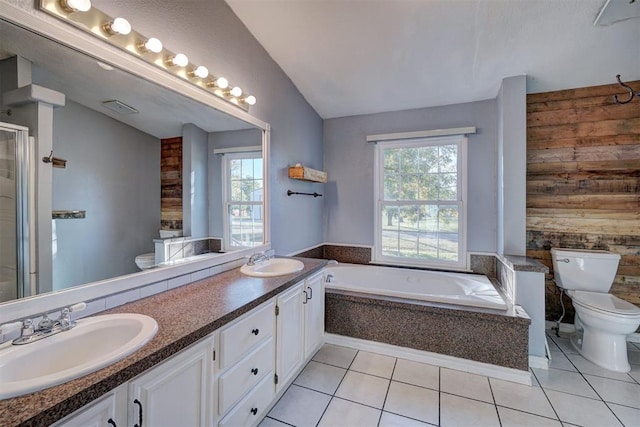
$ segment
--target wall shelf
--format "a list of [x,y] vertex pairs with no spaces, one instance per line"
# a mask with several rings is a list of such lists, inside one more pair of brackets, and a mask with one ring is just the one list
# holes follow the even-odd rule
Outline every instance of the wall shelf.
[[289,168],[288,173],[289,178],[294,179],[310,182],[327,183],[327,173],[325,172],[302,166],[303,165],[298,164]]

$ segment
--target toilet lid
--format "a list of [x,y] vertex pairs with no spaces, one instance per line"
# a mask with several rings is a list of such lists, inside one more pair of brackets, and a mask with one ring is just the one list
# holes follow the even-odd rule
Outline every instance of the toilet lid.
[[610,313],[614,313],[620,315],[625,315],[636,316],[640,315],[640,308],[626,301],[608,293],[602,293],[582,291],[574,291],[572,297],[571,295],[573,301],[584,306]]

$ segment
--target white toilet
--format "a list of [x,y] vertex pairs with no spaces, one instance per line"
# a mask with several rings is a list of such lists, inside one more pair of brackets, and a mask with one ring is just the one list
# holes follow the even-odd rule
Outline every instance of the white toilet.
[[153,253],[147,253],[139,255],[135,257],[135,264],[142,270],[150,269],[150,268],[154,267],[155,263],[155,253],[151,252]]
[[575,321],[576,331],[571,337],[572,344],[585,358],[606,369],[618,372],[630,372],[627,354],[626,336],[636,331],[640,323],[640,308],[628,302],[608,293],[614,280],[621,255],[604,251],[552,248],[551,251],[556,284],[565,291],[572,300],[576,315]]

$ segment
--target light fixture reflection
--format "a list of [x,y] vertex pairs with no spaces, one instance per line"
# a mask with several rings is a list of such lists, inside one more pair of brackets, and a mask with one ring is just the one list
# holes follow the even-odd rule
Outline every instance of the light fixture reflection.
[[126,35],[130,34],[132,29],[130,23],[125,19],[117,16],[114,20],[103,25],[103,29],[107,34],[112,35]]
[[207,86],[213,88],[225,89],[228,88],[229,84],[228,80],[223,77],[219,77],[207,83]]
[[60,0],[59,3],[60,7],[65,11],[69,13],[82,12],[86,12],[90,10],[92,5],[90,0]]
[[185,67],[188,65],[189,61],[187,56],[181,53],[179,53],[175,55],[167,58],[166,63],[167,65],[171,67],[175,66],[180,67]]
[[231,96],[236,97],[236,98],[241,96],[242,94],[243,93],[241,88],[237,86],[235,86],[230,90],[228,91]]
[[137,45],[138,50],[144,53],[147,52],[159,53],[163,50],[163,46],[162,42],[158,39],[152,37],[147,40],[140,43]]
[[247,104],[252,106],[256,104],[257,100],[255,96],[251,95],[249,95],[243,99],[243,103],[244,102]]

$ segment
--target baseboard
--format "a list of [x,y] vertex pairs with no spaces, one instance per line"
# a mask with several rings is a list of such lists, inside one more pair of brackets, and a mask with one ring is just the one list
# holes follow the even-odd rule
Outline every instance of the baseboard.
[[[575,328],[573,324],[564,323],[560,323],[560,327],[559,328],[560,332],[564,332],[571,333],[575,331]],[[640,333],[636,332],[627,336],[627,342],[640,343]],[[545,329],[550,330],[556,328],[556,322],[552,321],[545,321]]]
[[438,366],[471,373],[522,384],[528,385],[532,384],[530,372],[526,371],[489,364],[435,353],[366,340],[327,333],[325,333],[325,341],[330,344],[345,346],[390,356]]
[[546,357],[536,356],[531,356],[530,354],[529,359],[529,367],[531,368],[548,369],[550,360]]

